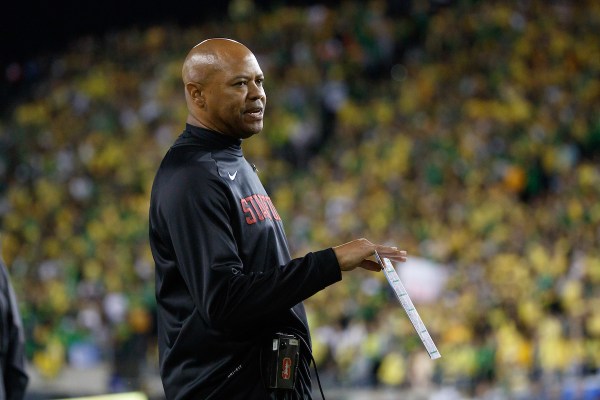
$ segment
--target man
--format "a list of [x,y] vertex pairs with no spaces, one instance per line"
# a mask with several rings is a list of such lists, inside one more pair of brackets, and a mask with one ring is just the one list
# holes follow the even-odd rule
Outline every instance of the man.
[[[361,239],[291,260],[281,219],[259,179],[255,168],[242,156],[241,141],[261,132],[266,101],[263,85],[264,77],[255,56],[243,45],[230,39],[208,39],[193,48],[184,61],[182,75],[188,112],[186,128],[165,156],[157,173],[152,190],[150,210],[150,242],[156,266],[156,288],[160,371],[167,399],[311,399],[310,362],[310,336],[302,301],[341,279],[341,271],[349,271],[358,267],[378,271],[378,264],[368,259],[376,250],[384,256],[397,261],[405,261],[406,253],[395,248],[377,245]],[[271,389],[269,383],[268,352],[275,333],[295,334],[301,345],[294,389]]]
[[25,366],[24,334],[15,294],[13,290],[8,272],[1,257],[0,259],[0,371],[2,380],[0,382],[0,399],[15,400],[22,400],[25,396],[25,392],[28,381],[28,377],[26,373]]

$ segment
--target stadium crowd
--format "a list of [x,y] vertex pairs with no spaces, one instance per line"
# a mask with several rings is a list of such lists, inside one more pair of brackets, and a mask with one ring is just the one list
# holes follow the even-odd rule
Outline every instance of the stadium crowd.
[[28,98],[15,103],[9,116],[0,122],[0,241],[22,308],[31,365],[50,380],[68,363],[81,368],[106,360],[115,366],[111,389],[139,388],[142,371],[155,368],[153,266],[147,239],[147,216],[151,181],[164,152],[183,128],[186,112],[180,80],[181,62],[190,46],[207,37],[224,36],[240,40],[255,52],[265,74],[268,103],[264,132],[243,144],[246,157],[254,162],[285,224],[293,253],[300,254],[359,236],[401,245],[409,254],[442,265],[448,280],[433,300],[415,302],[443,357],[430,362],[409,321],[398,306],[382,274],[357,273],[305,302],[312,326],[315,356],[322,379],[332,385],[376,387],[431,387],[450,383],[472,397],[496,390],[511,398],[600,398],[600,41],[600,4],[594,1],[460,2],[431,13],[416,1],[410,15],[393,15],[382,0],[365,3],[347,1],[334,8],[279,6],[262,13],[245,1],[232,1],[229,24],[211,22],[187,28],[164,25],[78,39],[66,52],[9,67],[4,77],[8,84],[31,80]]

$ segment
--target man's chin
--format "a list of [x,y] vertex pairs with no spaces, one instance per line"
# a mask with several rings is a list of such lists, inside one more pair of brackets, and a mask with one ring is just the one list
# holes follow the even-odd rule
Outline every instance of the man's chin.
[[260,133],[261,132],[263,128],[263,124],[262,123],[259,125],[257,125],[249,127],[242,132],[241,138],[244,139],[250,138],[250,137]]

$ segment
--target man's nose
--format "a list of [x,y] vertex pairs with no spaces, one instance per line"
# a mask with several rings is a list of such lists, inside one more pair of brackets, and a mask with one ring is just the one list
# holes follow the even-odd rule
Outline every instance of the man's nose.
[[252,82],[248,84],[249,89],[248,96],[252,99],[264,98],[265,96],[264,88],[260,85],[259,86],[256,82]]

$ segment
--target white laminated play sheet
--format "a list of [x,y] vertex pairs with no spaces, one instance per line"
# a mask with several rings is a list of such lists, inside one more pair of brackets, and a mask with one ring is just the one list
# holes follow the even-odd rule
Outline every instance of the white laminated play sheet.
[[427,329],[417,311],[409,295],[401,281],[394,267],[389,259],[380,257],[376,251],[375,253],[376,259],[380,264],[388,282],[394,291],[398,300],[404,309],[417,333],[425,347],[431,359],[439,359],[441,356]]

